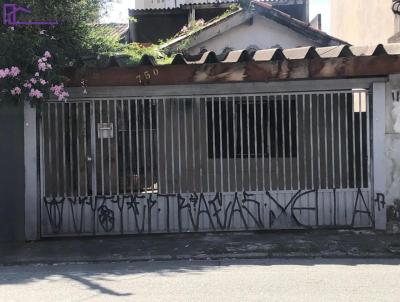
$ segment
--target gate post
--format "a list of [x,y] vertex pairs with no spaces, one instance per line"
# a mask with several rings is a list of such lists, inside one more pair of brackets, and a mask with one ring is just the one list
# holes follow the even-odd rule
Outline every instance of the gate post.
[[25,102],[24,107],[24,152],[25,174],[25,240],[29,241],[33,240],[37,240],[40,238],[39,227],[40,216],[39,205],[39,192],[38,187],[39,183],[38,172],[38,153],[37,126],[37,113],[36,108],[32,108],[29,102]]
[[385,230],[387,221],[386,216],[386,208],[381,207],[379,196],[385,196],[386,190],[386,174],[385,145],[385,141],[386,101],[389,96],[390,98],[390,91],[387,87],[387,83],[373,83],[372,88],[373,92],[372,109],[373,113],[372,132],[372,155],[373,163],[372,167],[373,171],[372,180],[372,189],[375,215],[375,228],[379,230]]

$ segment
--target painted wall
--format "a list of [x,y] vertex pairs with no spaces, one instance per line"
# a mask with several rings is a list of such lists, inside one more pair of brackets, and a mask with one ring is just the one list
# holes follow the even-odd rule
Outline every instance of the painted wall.
[[331,34],[354,45],[368,45],[380,43],[387,43],[389,38],[395,34],[395,16],[391,9],[392,0],[331,0]]
[[223,52],[225,48],[238,49],[247,49],[248,47],[255,46],[261,49],[273,48],[277,47],[286,48],[292,48],[302,46],[318,46],[310,40],[286,27],[264,17],[255,15],[252,23],[244,23],[229,30],[222,35],[218,35],[189,49],[189,54],[197,54],[204,49],[211,50],[218,54]]
[[24,177],[24,113],[23,106],[4,106],[0,107],[0,200],[0,241],[20,241],[24,240],[25,233],[24,214],[25,216],[24,192],[25,184]]

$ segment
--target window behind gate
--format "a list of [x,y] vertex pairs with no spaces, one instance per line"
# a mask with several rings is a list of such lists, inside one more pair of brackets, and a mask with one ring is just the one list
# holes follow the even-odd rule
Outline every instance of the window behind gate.
[[271,156],[280,157],[297,157],[296,122],[296,99],[295,95],[277,95],[275,96],[235,97],[207,99],[207,106],[208,154],[209,158],[259,158]]

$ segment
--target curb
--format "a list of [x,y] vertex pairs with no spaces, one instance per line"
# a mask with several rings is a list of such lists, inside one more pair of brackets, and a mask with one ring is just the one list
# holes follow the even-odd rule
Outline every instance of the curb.
[[77,264],[120,263],[141,262],[164,261],[209,261],[238,260],[242,259],[246,260],[277,259],[314,259],[318,258],[323,259],[381,259],[400,259],[400,256],[392,253],[374,253],[352,254],[343,253],[331,254],[307,253],[266,253],[236,253],[214,254],[207,255],[203,254],[195,255],[178,255],[174,256],[168,255],[148,255],[116,258],[104,257],[106,258],[90,259],[85,258],[79,259],[58,259],[15,261],[0,261],[0,267],[17,266],[42,265],[44,266]]

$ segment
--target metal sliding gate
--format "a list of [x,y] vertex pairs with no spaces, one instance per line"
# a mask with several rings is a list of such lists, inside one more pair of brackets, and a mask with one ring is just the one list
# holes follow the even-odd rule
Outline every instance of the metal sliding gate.
[[41,206],[42,236],[64,235],[154,233],[172,232],[314,228],[335,227],[371,227],[374,222],[371,182],[370,131],[370,102],[367,90],[336,91],[243,95],[221,95],[178,97],[87,99],[46,103],[41,113]]

